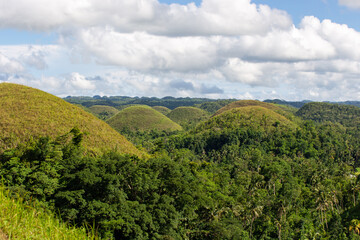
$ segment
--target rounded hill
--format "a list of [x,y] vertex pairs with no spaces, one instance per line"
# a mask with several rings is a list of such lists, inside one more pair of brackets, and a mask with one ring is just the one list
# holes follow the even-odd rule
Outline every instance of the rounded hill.
[[209,118],[209,114],[205,111],[199,108],[193,107],[178,107],[170,112],[167,116],[168,117],[175,122],[181,125],[188,124],[195,124],[201,121],[205,120]]
[[168,108],[163,106],[153,106],[152,108],[156,110],[164,115],[166,115],[170,113],[172,111]]
[[195,131],[198,132],[209,130],[213,130],[215,131],[227,129],[233,129],[246,127],[250,127],[258,129],[261,128],[267,131],[277,130],[282,129],[295,129],[297,125],[285,117],[281,115],[270,109],[259,106],[243,106],[245,107],[236,108],[226,111],[220,114],[213,117],[207,121],[201,124],[197,127]]
[[296,112],[297,116],[305,120],[312,120],[316,122],[336,122],[348,127],[357,127],[360,123],[360,108],[355,106],[335,104],[318,102],[313,102],[311,103],[307,103]]
[[143,105],[137,106],[131,106],[126,108],[122,110],[117,114],[111,118],[107,120],[108,124],[118,131],[122,131],[122,130],[126,129],[134,131],[160,130],[174,131],[183,129],[182,127],[151,107]]
[[92,113],[100,118],[100,119],[105,120],[110,118],[119,112],[119,110],[111,106],[101,105],[94,105],[90,107],[89,108],[89,109],[91,112]]
[[258,106],[275,111],[281,111],[283,110],[279,107],[273,104],[269,103],[267,103],[255,100],[242,100],[234,102],[233,102],[223,107],[217,111],[214,115],[215,116],[220,114],[224,112],[232,109],[245,107],[252,106]]
[[2,150],[13,147],[32,138],[43,136],[56,137],[68,133],[75,127],[79,128],[85,134],[83,144],[87,151],[98,153],[112,149],[116,149],[122,153],[135,154],[139,156],[143,154],[123,136],[114,130],[104,122],[91,114],[67,102],[62,99],[40,90],[16,84],[6,83],[0,83],[0,150]]

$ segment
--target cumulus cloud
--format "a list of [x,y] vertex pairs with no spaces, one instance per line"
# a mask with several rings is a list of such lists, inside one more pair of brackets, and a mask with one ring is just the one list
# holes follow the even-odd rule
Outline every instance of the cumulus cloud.
[[212,86],[208,86],[204,84],[202,84],[200,88],[200,93],[205,94],[223,94],[224,92],[224,90],[220,88],[219,87],[214,85]]
[[[50,89],[54,88],[59,95],[63,92],[83,94],[134,95],[185,96],[239,96],[257,98],[261,96],[291,97],[302,96],[313,99],[350,97],[359,95],[360,87],[356,80],[360,78],[360,33],[348,26],[310,16],[304,17],[299,25],[295,26],[286,12],[274,9],[264,5],[257,5],[248,0],[203,0],[200,5],[161,4],[158,0],[131,0],[127,1],[107,0],[54,1],[36,0],[22,0],[10,1],[0,0],[0,27],[45,31],[57,31],[60,36],[59,42],[64,47],[54,46],[32,46],[0,47],[0,79],[15,81],[25,81],[26,74],[15,74],[24,72],[24,66],[28,67],[28,72],[53,68],[55,63],[64,64],[49,59],[55,52],[62,51],[71,51],[72,59],[77,59],[76,63],[96,63],[100,69],[111,68],[115,73],[103,72],[91,74],[75,69],[65,70],[57,76],[41,77],[30,77],[29,83]],[[339,0],[340,4],[356,8],[357,1]],[[344,91],[348,88],[347,93],[336,93],[336,90]]]
[[0,53],[0,73],[14,73],[21,72],[25,69],[23,67],[18,61],[14,60],[11,59],[4,55]]
[[95,84],[90,80],[86,79],[86,77],[78,73],[71,73],[66,83],[66,84],[70,84],[73,87],[82,90],[92,90],[96,88]]
[[248,0],[225,0],[221,1],[213,0],[203,0],[199,7],[192,3],[187,5],[173,4],[169,5],[160,3],[156,0],[131,0],[127,1],[107,0],[83,0],[75,2],[71,0],[53,1],[49,2],[45,0],[18,0],[14,1],[0,0],[0,26],[7,28],[15,28],[31,30],[46,31],[64,29],[111,26],[120,32],[145,31],[152,34],[171,35],[223,35],[262,34],[273,28],[287,28],[292,24],[287,12],[273,9],[265,5],[257,5]]
[[356,9],[360,9],[360,2],[357,0],[339,0],[339,4],[342,5],[346,6],[350,8]]
[[175,81],[171,81],[169,84],[170,87],[178,90],[189,90],[193,91],[194,90],[194,86],[191,82],[187,82],[182,80],[173,80]]
[[200,70],[211,68],[217,60],[216,50],[214,42],[212,38],[196,37],[187,37],[175,38],[150,35],[143,32],[138,32],[130,34],[117,32],[112,29],[93,28],[81,31],[78,35],[77,42],[70,42],[71,45],[75,45],[79,51],[88,55],[95,56],[98,62],[102,64],[115,65],[121,66],[137,70],[159,70],[182,71]]

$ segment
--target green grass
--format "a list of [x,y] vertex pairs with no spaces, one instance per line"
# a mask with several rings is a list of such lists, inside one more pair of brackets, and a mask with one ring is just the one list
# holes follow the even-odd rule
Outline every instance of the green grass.
[[96,116],[103,120],[109,119],[110,118],[119,112],[119,110],[113,107],[104,105],[94,105],[88,108],[92,114],[93,113]]
[[16,239],[23,240],[27,239],[38,240],[62,240],[66,239],[70,240],[89,239],[97,239],[96,235],[91,233],[90,234],[86,233],[86,229],[84,227],[80,228],[71,227],[55,217],[51,212],[45,210],[35,203],[31,206],[27,205],[20,199],[11,199],[9,192],[2,185],[0,188],[0,239]]
[[177,123],[183,126],[183,127],[189,125],[195,125],[200,122],[209,119],[209,114],[205,111],[199,108],[193,107],[178,107],[170,112],[167,116],[172,120]]
[[0,151],[11,148],[32,138],[36,138],[42,136],[56,137],[68,133],[73,127],[77,127],[86,134],[83,143],[84,147],[95,154],[112,149],[117,149],[119,152],[140,155],[144,155],[140,151],[123,136],[114,130],[104,122],[91,114],[57,97],[42,91],[32,88],[16,84],[4,83],[0,83]]
[[199,132],[208,130],[217,131],[225,129],[233,129],[246,127],[250,127],[261,128],[267,131],[272,131],[280,129],[284,129],[288,130],[297,128],[297,124],[291,121],[285,117],[279,114],[272,110],[259,106],[245,106],[247,107],[236,108],[226,111],[218,115],[213,117],[207,121],[198,125],[195,131]]
[[168,108],[163,106],[153,106],[152,108],[156,110],[164,115],[166,115],[170,113],[172,111]]
[[223,107],[217,111],[214,115],[215,116],[220,114],[226,111],[236,108],[246,107],[251,106],[258,106],[269,109],[275,111],[283,110],[278,106],[274,104],[268,103],[263,102],[255,100],[241,100],[239,101],[233,102]]
[[124,128],[135,131],[145,131],[154,129],[155,130],[163,130],[172,131],[181,130],[182,127],[165,116],[159,112],[148,106],[142,105],[138,106],[133,106],[126,108],[122,110],[117,114],[108,120],[107,119],[107,123],[115,129],[119,131],[123,130]]

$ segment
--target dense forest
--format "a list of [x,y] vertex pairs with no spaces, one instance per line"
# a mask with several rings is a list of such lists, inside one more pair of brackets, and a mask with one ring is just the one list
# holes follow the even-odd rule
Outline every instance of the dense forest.
[[[88,133],[75,126],[71,131],[51,137],[47,136],[37,137],[0,152],[0,173],[3,184],[14,194],[40,202],[43,207],[59,213],[63,221],[80,226],[92,226],[101,239],[360,239],[360,130],[358,126],[359,108],[325,103],[306,103],[299,110],[255,101],[240,102],[227,105],[233,100],[204,102],[186,100],[192,103],[181,106],[192,106],[207,111],[207,115],[202,115],[197,124],[187,124],[185,130],[169,130],[118,128],[119,132],[147,154],[137,155],[120,153],[114,149],[95,154],[87,151],[84,139]],[[178,106],[175,99],[155,100],[154,106],[163,106],[173,109]],[[84,107],[102,104],[82,103]],[[181,117],[182,125],[189,113]]]

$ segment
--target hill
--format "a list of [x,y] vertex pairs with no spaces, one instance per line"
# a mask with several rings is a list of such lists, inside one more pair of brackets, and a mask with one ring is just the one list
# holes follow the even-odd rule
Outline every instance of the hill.
[[267,103],[255,100],[241,100],[239,101],[233,102],[225,106],[220,109],[214,114],[215,116],[220,114],[226,111],[236,108],[246,107],[251,106],[258,106],[269,109],[274,111],[278,111],[282,109],[280,107],[270,103]]
[[141,105],[139,106],[133,106],[126,108],[122,110],[117,114],[111,118],[107,120],[107,123],[115,129],[121,131],[127,129],[134,131],[160,130],[166,130],[171,131],[182,130],[181,126],[171,120],[164,115],[152,108],[148,106]]
[[234,108],[226,111],[220,114],[214,116],[207,121],[201,124],[196,128],[196,133],[205,130],[212,130],[217,131],[227,129],[234,129],[246,127],[261,128],[265,130],[272,130],[281,128],[290,129],[295,129],[297,125],[285,117],[267,108],[260,106],[243,106],[245,107]]
[[16,84],[4,83],[0,83],[0,150],[10,148],[34,138],[42,136],[56,137],[68,133],[72,128],[77,127],[85,134],[83,142],[84,147],[90,151],[96,153],[116,148],[119,152],[139,155],[143,155],[135,146],[125,139],[125,137],[115,131],[108,125],[91,114],[57,97],[37,89],[32,88]]
[[193,107],[178,107],[170,112],[167,116],[168,117],[175,122],[179,124],[184,127],[185,126],[191,126],[195,125],[200,122],[208,119],[209,118],[209,114],[205,111],[199,108]]
[[336,122],[348,127],[352,127],[357,126],[360,122],[360,108],[355,106],[326,103],[316,102],[306,104],[296,112],[296,115],[305,120],[312,120],[316,122],[325,122],[327,121],[332,122]]
[[119,112],[120,111],[115,108],[110,106],[102,105],[94,105],[88,108],[90,111],[90,112],[99,117],[100,119],[105,120],[110,118]]
[[163,106],[153,106],[155,107],[151,107],[164,115],[166,115],[170,113],[172,111],[168,108]]
[[84,227],[78,228],[71,227],[58,219],[49,211],[45,210],[41,205],[34,201],[29,207],[21,198],[14,199],[10,196],[14,193],[11,193],[2,186],[0,188],[0,207],[2,211],[0,211],[0,240],[15,239],[39,239],[48,240],[67,239],[71,240],[84,239],[99,239],[91,234],[86,234],[86,230]]

